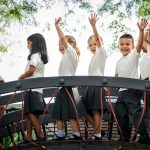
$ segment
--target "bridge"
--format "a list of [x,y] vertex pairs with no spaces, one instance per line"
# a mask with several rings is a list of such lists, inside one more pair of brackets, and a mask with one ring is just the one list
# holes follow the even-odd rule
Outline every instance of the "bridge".
[[[117,98],[117,89],[121,87],[126,88],[136,89],[144,91],[150,91],[150,83],[149,81],[134,79],[113,77],[109,77],[103,76],[104,77],[92,76],[61,76],[59,77],[47,77],[30,79],[20,80],[5,83],[0,85],[0,105],[2,109],[3,107],[2,113],[5,112],[0,118],[0,148],[5,150],[4,144],[4,140],[9,137],[12,146],[6,149],[21,149],[44,149],[53,150],[57,149],[61,150],[78,149],[95,150],[106,149],[126,149],[130,150],[135,149],[150,149],[149,145],[138,144],[131,141],[131,142],[126,143],[123,141],[117,141],[118,137],[117,126],[113,114],[113,107],[110,107],[114,105]],[[93,128],[86,122],[81,118],[79,118],[79,122],[82,136],[83,136],[83,141],[67,141],[55,142],[50,139],[54,136],[56,130],[55,121],[51,118],[53,106],[52,100],[57,94],[59,87],[68,87],[66,86],[74,87],[78,87],[79,91],[81,97],[84,97],[88,86],[108,87],[108,91],[106,95],[109,111],[103,115],[102,127],[106,134],[102,141],[96,141],[88,140],[84,137],[87,137],[87,132],[85,128],[85,123],[88,127],[88,131],[91,135],[94,131]],[[35,88],[43,88],[43,94],[47,101],[47,106],[44,114],[39,118],[41,121],[41,126],[43,130],[45,139],[42,143],[36,143],[24,144],[16,142],[14,138],[16,134],[24,141],[25,139],[26,123],[26,119],[23,113],[23,104],[24,90],[31,89]],[[71,135],[71,130],[69,122],[65,121],[65,133],[67,137],[70,133]],[[144,116],[147,122],[147,129],[149,132],[149,114],[145,114],[143,109]],[[136,130],[133,126],[132,131],[132,137]],[[16,107],[19,102],[19,107]],[[10,107],[13,105],[13,108]],[[144,106],[144,104],[141,105]]]

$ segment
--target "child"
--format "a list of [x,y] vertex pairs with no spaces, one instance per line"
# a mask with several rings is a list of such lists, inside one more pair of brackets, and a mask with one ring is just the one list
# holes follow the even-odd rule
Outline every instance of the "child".
[[[115,76],[117,77],[121,77],[137,79],[138,77],[138,64],[140,53],[142,47],[144,35],[144,30],[147,25],[147,21],[146,19],[142,19],[140,25],[139,23],[137,24],[139,29],[139,37],[137,45],[135,49],[134,48],[134,41],[132,35],[128,34],[126,34],[122,35],[119,39],[119,49],[123,56],[120,59],[117,63],[116,68]],[[129,117],[129,113],[133,118],[133,122],[135,127],[137,127],[139,120],[141,116],[141,93],[139,90],[131,89],[123,89],[121,88],[118,93],[118,98],[116,104],[116,116],[117,118],[123,134],[124,140],[126,142],[130,141],[130,136]],[[140,133],[140,138],[138,142],[143,143],[149,143],[149,138],[145,125],[144,121],[143,120],[138,131],[139,135]]]
[[[91,61],[89,65],[88,74],[91,76],[102,76],[104,75],[104,71],[107,55],[106,57],[106,52],[104,48],[103,47],[103,42],[101,36],[99,36],[96,26],[96,23],[98,19],[99,19],[95,13],[93,14],[91,14],[91,16],[89,19],[89,21],[93,30],[93,34],[95,35],[90,36],[88,40],[88,46],[90,50],[93,54]],[[101,132],[101,124],[102,120],[101,115],[101,111],[107,110],[106,109],[106,103],[105,99],[104,90],[101,88],[97,87],[88,87],[87,96],[86,94],[86,99],[83,101],[84,103],[89,116],[91,116],[91,117],[93,121],[93,125],[96,132],[92,138],[92,139],[97,140],[101,140],[102,137]],[[101,100],[100,90],[102,89],[102,93],[103,109],[105,110],[101,110],[102,106],[101,105]]]
[[[149,70],[150,62],[150,28],[148,28],[145,33],[144,41],[143,43],[143,47],[142,49],[145,54],[144,55],[141,61],[140,66],[140,71],[141,79],[144,80],[150,80],[150,68]],[[150,111],[150,93],[148,90],[147,92],[146,99],[147,99],[146,103],[147,107],[146,108],[149,113]]]
[[[37,33],[35,34],[33,34],[27,38],[27,46],[29,50],[28,62],[24,73],[18,78],[21,79],[27,79],[31,78],[42,77],[44,76],[45,64],[48,63],[48,59],[47,52],[46,42],[44,38],[41,34]],[[36,132],[37,138],[37,140],[40,140],[44,138],[41,129],[40,124],[36,116],[38,116],[43,113],[43,112],[45,108],[45,104],[44,99],[42,93],[42,89],[31,89],[27,91],[26,92],[24,99],[24,113],[27,117],[27,141],[33,140],[32,139],[32,127],[34,127]]]
[[[65,139],[65,135],[63,129],[63,121],[66,120],[70,120],[71,126],[72,126],[73,134],[69,139],[74,140],[81,140],[78,123],[74,108],[70,99],[65,89],[66,88],[60,88],[58,95],[57,94],[56,99],[54,105],[53,118],[56,119],[57,128],[57,132],[56,137],[52,140],[63,140]],[[59,76],[74,76],[75,74],[78,63],[80,52],[77,46],[75,38],[72,36],[67,35],[65,36],[59,25],[59,23],[61,20],[60,16],[58,19],[55,19],[55,25],[59,38],[59,50],[61,54],[62,52],[62,57],[59,68]],[[73,95],[72,88],[67,87],[67,89],[71,95],[72,97]]]

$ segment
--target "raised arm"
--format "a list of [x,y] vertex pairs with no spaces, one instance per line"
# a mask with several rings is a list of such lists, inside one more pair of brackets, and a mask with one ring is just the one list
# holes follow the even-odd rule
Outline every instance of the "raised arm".
[[62,30],[59,25],[59,22],[62,20],[60,16],[59,18],[55,19],[55,24],[56,30],[58,34],[61,44],[62,44],[67,50],[68,44],[66,40],[65,36]]
[[102,38],[98,33],[96,25],[97,20],[98,22],[99,16],[98,18],[96,13],[92,13],[91,16],[90,18],[89,16],[89,21],[92,27],[94,36],[96,41],[97,47],[101,47],[101,46],[103,43]]
[[136,48],[136,49],[139,54],[142,48],[144,37],[144,30],[146,27],[148,23],[149,22],[145,19],[143,17],[140,23],[137,23],[139,30],[139,37],[138,42]]

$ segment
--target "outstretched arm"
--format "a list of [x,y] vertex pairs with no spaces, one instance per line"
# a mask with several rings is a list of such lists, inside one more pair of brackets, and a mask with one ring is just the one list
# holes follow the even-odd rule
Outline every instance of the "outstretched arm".
[[58,19],[55,19],[55,25],[59,38],[62,45],[67,49],[68,45],[67,41],[66,40],[65,36],[62,30],[59,25],[59,22],[62,20],[60,16]]
[[137,52],[140,53],[140,51],[141,51],[144,38],[144,30],[146,27],[148,23],[148,21],[147,20],[142,18],[141,22],[139,23],[137,23],[139,30],[139,37],[138,42],[136,48]]
[[90,18],[89,16],[89,21],[92,27],[94,36],[96,41],[97,47],[101,47],[102,43],[103,45],[102,38],[98,33],[96,25],[97,20],[98,22],[99,16],[98,18],[96,13],[92,13],[91,16]]

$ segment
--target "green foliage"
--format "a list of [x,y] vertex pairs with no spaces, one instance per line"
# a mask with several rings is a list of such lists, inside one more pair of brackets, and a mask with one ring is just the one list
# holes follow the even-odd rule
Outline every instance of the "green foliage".
[[37,13],[39,9],[43,8],[43,7],[48,9],[49,8],[54,4],[55,0],[50,0],[52,1],[46,0],[45,0],[42,2],[41,2],[37,0],[33,0],[29,1],[25,0],[1,0],[0,3],[0,28],[5,28],[10,26],[12,22],[16,22],[15,21],[25,24],[23,23],[28,23],[30,22],[35,24],[35,20],[34,15],[35,14]]
[[80,4],[79,8],[84,9],[91,9],[93,7],[89,4],[91,3],[85,2],[84,2]]
[[143,0],[141,7],[139,9],[139,15],[143,17],[143,16],[149,18],[150,20],[150,0]]
[[[116,18],[109,23],[108,28],[109,30],[115,33],[122,33],[128,30],[129,32],[129,30],[125,25],[124,19],[128,18],[132,18],[132,16],[138,16],[146,17],[150,19],[150,0],[122,0],[114,1],[110,0],[100,1],[98,4],[98,1],[95,1],[97,9],[96,11],[93,7],[94,1],[92,0],[65,0],[63,1],[65,8],[65,12],[64,19],[61,25],[62,27],[66,28],[66,31],[70,32],[68,28],[67,27],[67,22],[68,16],[73,16],[76,12],[80,10],[85,12],[85,14],[87,10],[87,13],[95,11],[101,16],[111,16]],[[17,22],[21,23],[23,25],[27,24],[28,25],[33,25],[37,26],[38,24],[37,20],[36,20],[35,16],[38,12],[40,10],[44,8],[48,9],[52,7],[57,0],[43,0],[45,1],[39,0],[0,0],[0,34],[4,34],[11,25],[12,23]],[[80,18],[75,19],[75,17],[73,20],[77,25],[82,26],[81,23],[82,25]],[[1,44],[0,47],[0,52],[2,52],[7,51],[7,47]],[[45,29],[49,31],[50,31],[51,27],[51,23],[46,23],[45,25]],[[115,45],[115,42],[117,38],[116,34],[114,34],[114,43],[111,45]],[[78,32],[80,30],[75,28],[71,28],[74,32]],[[80,29],[86,29],[85,25]],[[110,49],[115,49],[114,47]],[[101,25],[102,27],[102,22]],[[2,41],[1,39],[0,42]]]
[[7,47],[5,45],[1,44],[0,45],[0,52],[4,53],[5,52],[7,51]]

